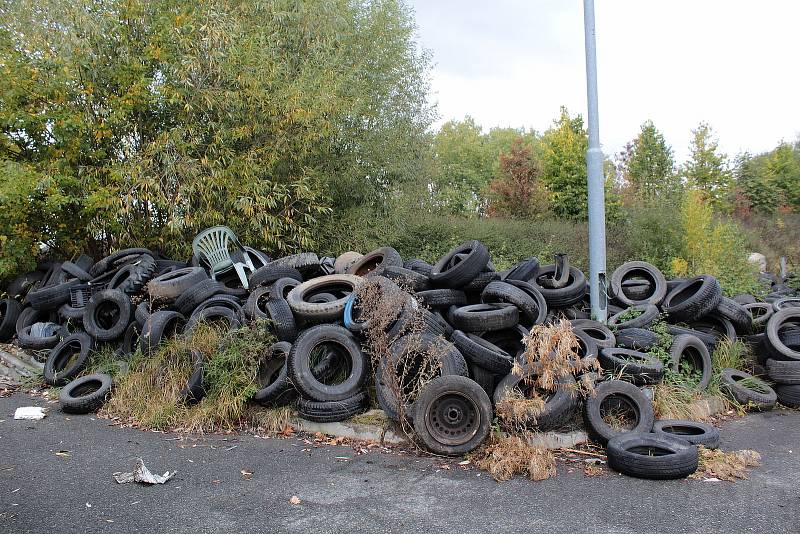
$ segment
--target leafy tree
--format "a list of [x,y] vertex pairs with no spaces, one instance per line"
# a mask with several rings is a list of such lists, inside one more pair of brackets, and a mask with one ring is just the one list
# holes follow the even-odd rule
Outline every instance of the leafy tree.
[[650,200],[673,195],[680,190],[680,181],[675,172],[673,153],[671,148],[666,142],[663,135],[657,130],[652,121],[648,121],[642,124],[640,134],[630,143],[629,148],[623,155],[622,170],[623,178],[639,199]]
[[[0,256],[14,258],[21,269],[38,242],[49,243],[60,256],[86,248],[96,253],[124,245],[143,245],[185,256],[194,233],[205,227],[222,223],[231,226],[245,242],[270,250],[284,251],[313,246],[315,222],[335,208],[341,211],[360,204],[383,202],[390,190],[411,179],[427,147],[432,112],[426,102],[428,58],[415,45],[410,10],[399,0],[205,0],[189,3],[172,0],[43,0],[38,3],[8,0],[0,6],[0,61],[4,76],[0,98]],[[0,265],[0,277],[10,272]]]
[[445,212],[457,214],[478,214],[483,208],[483,201],[480,194],[492,178],[493,160],[487,148],[486,140],[481,127],[468,115],[463,121],[452,120],[444,123],[433,139],[433,146],[435,162],[434,193]]
[[732,176],[727,164],[727,156],[719,152],[717,139],[713,138],[713,132],[710,126],[703,122],[696,129],[692,130],[692,141],[690,147],[691,153],[683,171],[689,187],[704,191],[705,195],[716,209],[724,211],[727,207],[727,202],[731,189]]
[[502,153],[499,158],[499,175],[491,183],[489,189],[489,214],[523,218],[533,218],[540,217],[548,212],[547,193],[540,180],[541,172],[540,164],[533,156],[532,149],[526,145],[523,137],[518,137],[511,146],[509,153]]
[[799,154],[787,143],[783,142],[767,155],[764,162],[764,182],[777,189],[780,193],[780,204],[796,211],[800,211],[800,161]]
[[588,209],[586,155],[588,147],[588,136],[581,116],[571,117],[567,109],[562,106],[560,115],[551,128],[546,131],[541,138],[542,160],[542,180],[549,192],[550,207],[555,215],[575,219],[586,218]]
[[746,152],[737,156],[734,166],[734,175],[737,187],[742,193],[749,209],[757,212],[769,214],[774,213],[780,201],[780,192],[771,181],[765,180],[765,156],[754,157]]

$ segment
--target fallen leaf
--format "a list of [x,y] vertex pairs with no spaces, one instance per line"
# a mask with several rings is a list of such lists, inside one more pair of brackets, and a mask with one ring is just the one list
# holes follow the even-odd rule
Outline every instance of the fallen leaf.
[[296,496],[292,496],[289,501],[291,505],[296,505],[300,504],[301,500],[298,496],[294,495]]
[[288,437],[292,436],[295,432],[295,431],[292,426],[288,425],[283,428],[283,430],[278,434],[284,437]]

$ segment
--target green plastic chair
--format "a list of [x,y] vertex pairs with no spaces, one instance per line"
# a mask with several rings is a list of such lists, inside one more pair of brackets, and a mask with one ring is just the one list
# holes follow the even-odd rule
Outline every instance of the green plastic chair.
[[[246,268],[252,273],[255,269],[249,255],[232,230],[226,226],[216,226],[207,229],[198,234],[194,239],[192,245],[193,252],[200,260],[208,266],[212,279],[216,280],[216,276],[235,269],[244,289],[249,289],[248,276],[245,272]],[[245,262],[235,262],[232,258],[230,252],[231,248],[238,248],[242,253]]]

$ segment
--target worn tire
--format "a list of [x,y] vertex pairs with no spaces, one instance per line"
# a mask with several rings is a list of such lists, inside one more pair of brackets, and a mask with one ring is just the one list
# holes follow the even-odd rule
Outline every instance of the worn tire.
[[481,292],[481,302],[486,303],[504,303],[511,304],[517,307],[520,313],[520,323],[529,327],[542,322],[547,313],[546,305],[543,307],[544,300],[543,295],[539,301],[533,297],[531,293],[540,293],[532,286],[529,287],[529,291],[525,291],[519,287],[502,281],[493,281]]
[[77,378],[62,388],[59,395],[59,401],[62,411],[67,413],[80,414],[90,413],[98,410],[104,403],[112,388],[112,378],[108,374],[96,373]]
[[687,280],[668,293],[663,302],[662,308],[672,321],[678,321],[690,322],[698,320],[717,308],[722,296],[722,291],[717,279],[709,275],[701,275]]
[[634,350],[647,351],[659,343],[658,335],[649,330],[640,328],[626,328],[615,333],[616,341],[616,346],[623,348],[634,349]]
[[[333,275],[318,277],[303,283],[292,289],[285,300],[295,315],[311,322],[332,322],[342,318],[347,301],[352,293],[356,292],[363,280],[360,276],[348,275]],[[308,298],[313,294],[322,292],[342,294],[344,295],[332,302],[323,302],[317,303],[309,302]]]
[[298,331],[294,316],[287,302],[283,300],[268,300],[264,306],[268,319],[272,322],[272,326],[276,336],[279,341],[285,341],[293,343],[298,336]]
[[367,410],[369,403],[369,397],[363,390],[354,395],[345,399],[334,401],[315,401],[301,397],[297,403],[298,416],[308,421],[319,423],[327,423],[344,421]]
[[720,431],[713,426],[705,423],[685,420],[658,420],[654,423],[653,432],[657,434],[665,434],[683,439],[694,445],[701,445],[709,449],[715,449],[719,447],[720,439]]
[[11,298],[0,301],[0,342],[7,342],[16,334],[16,324],[22,310],[22,305],[17,301]]
[[[43,369],[43,379],[49,386],[63,386],[76,377],[85,368],[94,347],[94,341],[89,335],[83,332],[78,332],[63,339],[51,350]],[[73,362],[69,361],[77,354]]]
[[466,334],[458,330],[454,330],[451,336],[451,340],[455,346],[469,363],[479,366],[493,373],[506,375],[510,372],[513,362],[513,357],[507,352],[493,344],[473,334]]
[[612,347],[601,349],[598,358],[602,369],[629,378],[632,383],[639,385],[655,384],[660,381],[664,373],[664,367],[659,358],[650,354],[633,350]]
[[485,391],[475,381],[463,376],[446,375],[434,379],[425,386],[415,404],[414,427],[416,436],[427,449],[437,454],[453,456],[467,453],[477,448],[488,436],[491,428],[492,412],[491,402]]
[[[628,328],[646,328],[650,326],[658,320],[660,316],[660,312],[656,306],[652,304],[646,304],[642,305],[636,305],[622,311],[610,317],[608,321],[609,326],[613,326],[620,330]],[[641,310],[642,312],[639,316],[625,320],[622,317],[627,313],[632,309]]]
[[354,263],[364,256],[363,254],[353,251],[349,251],[340,255],[335,259],[334,264],[334,274],[345,274],[348,268]]
[[[476,240],[463,243],[452,249],[435,264],[432,268],[430,276],[431,281],[435,286],[449,288],[459,288],[466,285],[478,276],[487,266],[489,262],[489,253],[485,246]],[[459,261],[455,264],[454,260],[458,257]]]
[[612,438],[618,435],[628,433],[614,429],[603,420],[602,412],[605,402],[611,401],[624,404],[633,411],[635,416],[633,428],[628,432],[646,433],[651,431],[654,423],[654,415],[652,403],[639,388],[629,383],[618,380],[613,380],[599,383],[595,388],[593,394],[587,398],[584,410],[584,419],[588,433],[598,442],[605,444]]
[[[369,364],[367,359],[355,337],[344,327],[333,325],[317,325],[302,332],[294,343],[288,359],[287,373],[292,383],[301,395],[313,400],[322,401],[341,401],[357,394],[362,388],[367,377]],[[323,344],[334,345],[339,351],[339,355],[346,359],[349,368],[345,379],[337,384],[325,384],[314,375],[311,361],[312,351]]]
[[665,434],[643,433],[628,433],[613,438],[608,442],[607,453],[609,468],[629,476],[646,479],[660,480],[685,478],[695,472],[698,468],[699,456],[697,447],[683,439]]
[[[578,404],[576,393],[576,382],[572,374],[554,379],[555,391],[543,392],[545,404],[541,412],[537,414],[519,422],[530,430],[547,431],[558,429],[565,426],[571,419]],[[524,395],[525,379],[533,379],[531,371],[527,371],[522,375],[511,373],[507,374],[496,386],[494,396],[495,405],[501,403],[506,396],[515,389]]]
[[681,335],[673,337],[673,342],[670,348],[670,367],[674,373],[680,373],[680,361],[689,359],[695,368],[699,368],[700,376],[699,382],[696,384],[695,389],[702,390],[706,389],[711,382],[713,370],[711,356],[706,346],[700,339],[695,336],[687,335]]
[[147,283],[147,289],[151,300],[158,300],[172,302],[178,297],[190,288],[209,278],[205,270],[200,267],[188,267],[183,269],[179,269],[154,278]]
[[506,304],[477,304],[456,308],[453,312],[452,326],[466,332],[478,332],[495,331],[513,327],[517,325],[519,320],[519,314],[518,310],[514,305]]
[[792,360],[784,361],[771,359],[767,359],[766,364],[768,375],[771,380],[778,384],[793,385],[800,385],[800,360]]
[[747,308],[733,300],[723,296],[720,301],[716,309],[717,314],[725,318],[731,322],[737,334],[750,334],[753,330],[753,320]]
[[185,290],[181,295],[177,297],[174,303],[175,309],[185,316],[189,315],[202,303],[211,297],[225,292],[225,286],[219,282],[210,278],[201,281],[197,284]]
[[110,280],[107,287],[113,289],[118,289],[127,294],[132,295],[141,292],[144,287],[156,274],[156,260],[151,256],[147,254],[142,254],[136,262],[121,267]]
[[451,306],[465,306],[467,303],[467,297],[463,290],[449,289],[428,289],[430,290],[420,291],[414,295],[422,305],[432,308],[448,308]]
[[184,316],[178,312],[172,311],[158,311],[151,314],[146,321],[143,327],[140,337],[140,348],[143,355],[149,355],[154,351],[166,340],[181,332],[186,321]]
[[363,256],[349,266],[345,272],[350,275],[364,276],[374,271],[377,273],[384,267],[390,266],[403,267],[403,261],[401,256],[398,251],[391,247],[383,247],[374,250]]
[[548,308],[566,308],[578,303],[582,300],[586,292],[587,285],[584,273],[575,267],[570,267],[568,280],[566,286],[559,288],[551,288],[543,287],[540,282],[542,278],[552,278],[556,270],[556,265],[548,265],[540,268],[537,278],[532,283],[542,294],[547,304]]
[[63,328],[51,336],[41,337],[31,335],[32,325],[25,327],[17,333],[17,341],[20,347],[24,349],[36,351],[50,350],[58,344],[66,332]]
[[232,331],[241,328],[244,321],[243,317],[230,308],[219,306],[211,306],[196,310],[189,318],[184,329],[185,333],[192,333],[201,323],[216,323],[222,320],[227,324],[227,330]]
[[266,406],[278,406],[285,405],[293,399],[295,390],[288,377],[287,362],[292,346],[289,342],[277,342],[271,346],[259,364],[259,368],[257,376],[257,383],[260,387],[251,400]]
[[92,296],[84,309],[83,325],[87,333],[98,341],[106,342],[115,340],[121,337],[130,323],[134,320],[134,310],[129,296],[118,289],[106,289]]
[[615,335],[608,327],[597,321],[589,319],[577,319],[570,321],[573,329],[574,330],[580,330],[584,332],[592,338],[600,349],[605,348],[610,348],[615,347],[617,343]]
[[785,341],[781,339],[781,331],[792,325],[800,325],[800,308],[786,308],[773,314],[767,323],[765,344],[772,358],[782,360],[800,360],[800,350],[796,350],[790,346]]
[[775,389],[778,401],[783,405],[792,408],[800,408],[800,385],[790,385],[780,384]]
[[251,291],[258,287],[270,285],[282,278],[292,278],[300,282],[304,281],[302,275],[298,270],[291,267],[277,266],[270,264],[258,269],[251,274],[248,281]]
[[[755,409],[762,411],[771,410],[775,405],[777,398],[775,391],[764,381],[745,372],[729,368],[723,369],[720,378],[722,388],[736,401],[742,405],[754,405]],[[744,379],[748,379],[754,382],[755,388],[746,387],[740,383]]]
[[[620,266],[612,273],[610,288],[614,298],[624,305],[633,306],[648,304],[657,305],[661,303],[667,294],[667,282],[662,272],[650,263],[639,261],[630,261]],[[634,295],[626,294],[623,283],[634,276],[638,276],[650,282],[648,294],[644,295]]]

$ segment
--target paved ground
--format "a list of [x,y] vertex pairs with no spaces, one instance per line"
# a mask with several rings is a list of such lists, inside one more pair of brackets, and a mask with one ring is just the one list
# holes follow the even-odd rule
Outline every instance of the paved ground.
[[[14,421],[12,415],[17,406],[47,404],[22,394],[0,399],[0,532],[302,532],[629,532],[797,532],[800,528],[800,412],[783,411],[750,416],[727,424],[723,432],[723,449],[754,448],[763,454],[763,466],[753,471],[749,480],[736,483],[691,481],[652,482],[615,475],[591,477],[561,468],[558,477],[536,483],[521,478],[498,484],[478,470],[438,469],[439,461],[377,452],[357,456],[351,447],[331,446],[312,448],[298,439],[265,439],[246,435],[218,436],[178,441],[174,435],[116,428],[107,421],[88,416],[65,416],[52,404],[49,416],[41,421]],[[117,471],[130,470],[138,456],[155,472],[178,469],[176,477],[163,486],[118,485],[110,476]],[[289,503],[294,494],[302,500],[297,506]],[[242,469],[253,474],[249,480],[242,475]]]

